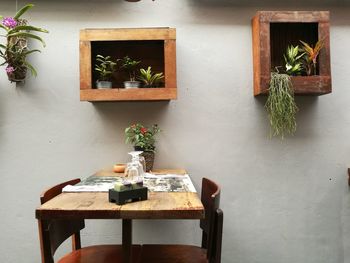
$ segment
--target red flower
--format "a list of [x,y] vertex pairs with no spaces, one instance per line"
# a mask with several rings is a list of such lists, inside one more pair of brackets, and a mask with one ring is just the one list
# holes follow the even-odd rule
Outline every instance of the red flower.
[[140,129],[140,130],[142,134],[144,134],[148,131],[147,128],[143,127]]

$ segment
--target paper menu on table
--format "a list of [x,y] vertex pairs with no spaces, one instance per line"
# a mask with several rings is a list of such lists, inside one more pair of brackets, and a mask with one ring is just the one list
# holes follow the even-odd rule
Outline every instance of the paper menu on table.
[[[148,173],[145,173],[144,178],[144,184],[150,192],[197,192],[188,174],[183,175],[171,174],[158,174],[156,175]],[[108,192],[109,189],[113,188],[116,182],[121,182],[126,179],[124,177],[110,176],[112,177],[100,176],[91,176],[75,185],[69,185],[63,188],[63,192]]]
[[155,175],[146,173],[144,177],[144,185],[146,185],[151,192],[196,192],[196,190],[188,174],[183,175],[169,174]]

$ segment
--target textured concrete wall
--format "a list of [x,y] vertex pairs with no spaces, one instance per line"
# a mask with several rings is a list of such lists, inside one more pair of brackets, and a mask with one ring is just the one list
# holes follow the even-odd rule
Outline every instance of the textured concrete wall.
[[[27,16],[33,24],[50,29],[50,34],[45,37],[47,45],[42,54],[34,55],[31,60],[38,70],[40,76],[28,79],[24,87],[16,87],[8,82],[2,67],[0,76],[0,263],[38,263],[40,258],[34,209],[39,205],[39,193],[50,185],[75,177],[85,177],[97,170],[113,163],[126,161],[130,146],[124,144],[123,128],[136,121],[147,124],[158,123],[163,131],[159,137],[156,167],[183,167],[189,171],[198,190],[203,175],[216,180],[222,185],[222,207],[225,213],[223,248],[223,263],[341,263],[350,262],[350,208],[349,191],[346,181],[346,170],[350,163],[350,94],[349,83],[350,9],[346,1],[295,1],[288,3],[273,1],[248,1],[243,4],[239,1],[161,0],[130,3],[121,0],[81,1],[37,1],[35,9]],[[331,10],[331,55],[334,93],[320,97],[298,97],[298,130],[295,136],[284,140],[270,139],[267,117],[263,107],[265,98],[253,98],[252,75],[251,30],[250,19],[256,11],[274,9],[305,10]],[[79,101],[79,29],[95,27],[153,27],[168,26],[177,28],[178,100],[169,102],[111,103],[93,104]],[[135,221],[134,242],[186,242],[199,244],[200,234],[197,221]],[[88,221],[83,234],[83,244],[122,242],[120,221]],[[3,0],[0,4],[0,14],[8,16],[15,12],[15,1]],[[18,1],[19,7],[26,2]]]

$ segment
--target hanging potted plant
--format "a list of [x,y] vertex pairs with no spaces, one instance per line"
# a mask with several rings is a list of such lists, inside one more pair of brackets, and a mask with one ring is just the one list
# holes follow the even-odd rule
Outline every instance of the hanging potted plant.
[[269,88],[268,98],[265,105],[269,117],[271,129],[271,136],[279,136],[283,139],[286,134],[293,134],[296,130],[296,113],[298,109],[294,99],[294,92],[290,76],[295,76],[303,74],[303,68],[302,59],[305,53],[300,53],[299,47],[291,45],[287,47],[286,54],[283,55],[285,63],[284,73],[280,73],[276,67],[276,72],[271,72],[271,78]]
[[38,74],[35,69],[27,60],[27,55],[41,51],[37,49],[30,50],[27,43],[29,39],[34,39],[40,41],[45,48],[45,42],[35,32],[49,33],[47,30],[29,25],[27,20],[21,19],[22,15],[34,6],[33,4],[28,4],[19,10],[14,17],[4,17],[0,16],[1,21],[0,28],[5,30],[6,35],[0,35],[6,38],[6,44],[0,44],[0,56],[5,61],[1,65],[6,65],[6,71],[8,78],[11,82],[24,82],[28,68],[34,77]]
[[154,162],[155,154],[155,135],[161,131],[156,123],[150,128],[144,127],[142,124],[138,123],[130,126],[125,129],[126,143],[133,144],[134,150],[139,151],[143,151],[142,156],[144,156],[146,163],[146,171],[152,170]]
[[143,82],[143,87],[148,88],[153,88],[158,87],[160,82],[164,79],[164,76],[162,72],[158,73],[154,73],[151,71],[151,67],[149,66],[146,71],[144,68],[140,69],[140,74],[138,78],[138,79]]
[[112,61],[110,56],[105,57],[101,55],[97,55],[95,60],[99,63],[95,65],[95,70],[99,75],[99,77],[96,83],[97,88],[112,88],[112,83],[111,79],[113,74],[115,71],[117,63]]
[[268,98],[265,107],[268,113],[269,119],[270,119],[271,133],[272,136],[281,136],[282,140],[286,134],[293,134],[296,130],[296,117],[297,107],[294,98],[294,94],[291,81],[289,75],[276,72],[272,72],[271,75]]
[[132,59],[128,56],[126,56],[122,59],[121,60],[121,68],[127,71],[129,75],[129,81],[124,81],[124,87],[127,88],[139,88],[141,83],[139,82],[141,81],[136,81],[136,68],[140,63],[142,61],[137,61]]
[[285,63],[284,74],[280,73],[276,67],[276,72],[272,72],[269,88],[268,98],[266,102],[265,107],[268,113],[271,127],[271,136],[281,136],[282,140],[286,134],[294,134],[296,130],[296,114],[298,109],[294,99],[294,93],[292,81],[290,76],[297,76],[301,75],[304,76],[317,75],[317,59],[321,49],[323,48],[323,41],[319,40],[314,47],[300,40],[302,47],[290,45],[287,49],[284,59]]

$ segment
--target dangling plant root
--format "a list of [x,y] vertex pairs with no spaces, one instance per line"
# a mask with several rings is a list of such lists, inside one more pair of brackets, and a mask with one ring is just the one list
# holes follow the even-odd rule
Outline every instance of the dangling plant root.
[[296,113],[298,110],[294,98],[294,93],[292,88],[292,84],[289,76],[285,74],[281,74],[275,72],[271,73],[271,78],[268,98],[265,107],[268,113],[270,121],[271,129],[271,136],[279,136],[283,139],[286,134],[293,134],[296,130]]

